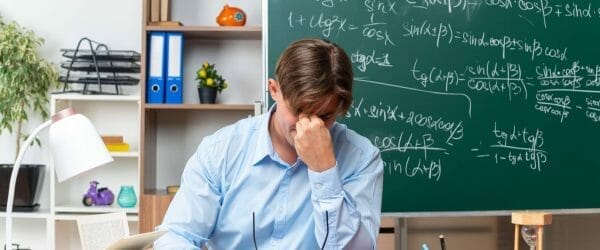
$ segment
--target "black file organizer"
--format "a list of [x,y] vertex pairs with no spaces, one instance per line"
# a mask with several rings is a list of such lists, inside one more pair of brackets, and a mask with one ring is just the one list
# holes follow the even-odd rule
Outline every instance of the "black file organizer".
[[[81,38],[75,49],[61,49],[62,55],[70,60],[61,63],[61,67],[67,70],[66,75],[61,75],[59,79],[64,85],[61,93],[101,94],[120,94],[119,86],[127,85],[137,85],[140,79],[129,76],[118,75],[122,73],[140,73],[140,67],[139,63],[141,55],[137,52],[128,50],[109,50],[107,45],[92,40],[88,38]],[[83,89],[79,90],[68,90],[68,84],[83,84]],[[102,90],[103,85],[114,85],[115,89],[114,92],[106,92]],[[93,84],[97,84],[97,90],[90,90],[89,86]],[[73,75],[73,72],[86,72],[82,75]],[[90,49],[81,49],[83,43],[83,46],[88,45]]]

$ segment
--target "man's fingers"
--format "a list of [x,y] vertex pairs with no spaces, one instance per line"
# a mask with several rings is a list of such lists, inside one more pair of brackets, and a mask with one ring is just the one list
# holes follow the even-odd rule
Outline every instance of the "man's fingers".
[[297,134],[297,131],[296,130],[292,130],[294,131],[290,131],[292,132],[290,133],[293,139],[295,139]]
[[324,125],[324,121],[322,119],[315,115],[300,114],[299,117],[297,124],[300,123],[302,124],[304,129],[315,128],[316,128],[320,127]]

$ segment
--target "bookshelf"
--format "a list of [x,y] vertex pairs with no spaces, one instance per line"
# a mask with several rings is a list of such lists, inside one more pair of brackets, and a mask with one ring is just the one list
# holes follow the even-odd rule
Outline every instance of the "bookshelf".
[[[57,248],[61,248],[67,245],[78,244],[78,239],[72,236],[68,239],[59,237],[61,232],[77,229],[76,218],[87,215],[124,211],[128,214],[128,219],[137,229],[139,218],[139,205],[132,208],[122,208],[116,203],[121,185],[140,186],[139,171],[140,150],[139,143],[139,115],[140,95],[85,95],[74,93],[72,94],[59,94],[51,95],[50,102],[50,112],[54,113],[67,107],[72,107],[79,113],[85,115],[94,125],[100,134],[121,135],[130,146],[130,151],[124,152],[110,152],[114,160],[113,162],[84,173],[77,178],[73,178],[61,183],[56,180],[52,164],[47,171],[50,189],[50,205],[48,209],[42,209],[34,213],[23,213],[21,217],[26,218],[47,218],[47,245]],[[115,200],[111,206],[83,206],[82,198],[92,180],[100,182],[99,187],[108,187],[115,196]],[[140,191],[137,187],[135,191],[139,199]]]
[[[245,2],[246,6],[238,6],[246,10],[249,17],[255,20],[242,27],[219,27],[214,20],[222,7],[221,3],[207,2],[189,4],[171,1],[171,19],[182,22],[184,26],[175,27],[149,26],[150,0],[142,0],[142,39],[141,82],[145,84],[147,77],[147,67],[149,47],[147,38],[151,32],[182,32],[184,37],[183,64],[183,104],[146,104],[146,85],[141,86],[140,123],[139,129],[140,137],[140,191],[140,215],[139,232],[151,231],[162,222],[163,217],[173,196],[166,193],[166,187],[170,185],[179,185],[181,175],[188,159],[193,153],[203,137],[213,133],[220,128],[243,118],[261,113],[264,93],[262,74],[263,70],[261,2]],[[229,82],[229,87],[217,95],[217,104],[200,104],[196,87],[195,73],[204,61],[215,64],[218,71]]]

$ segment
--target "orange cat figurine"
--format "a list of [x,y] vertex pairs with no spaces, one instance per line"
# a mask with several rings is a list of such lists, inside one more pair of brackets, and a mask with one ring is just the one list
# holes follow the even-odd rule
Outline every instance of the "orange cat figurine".
[[230,7],[229,5],[225,5],[216,20],[217,23],[221,26],[244,26],[246,22],[246,13],[242,10],[240,8],[234,7]]

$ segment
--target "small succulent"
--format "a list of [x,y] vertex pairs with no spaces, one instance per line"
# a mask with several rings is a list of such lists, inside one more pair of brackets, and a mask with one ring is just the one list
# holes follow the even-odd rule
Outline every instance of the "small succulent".
[[208,62],[204,62],[201,67],[197,70],[196,75],[196,80],[198,80],[198,88],[215,88],[220,92],[228,87],[227,83],[218,72],[215,68],[215,64],[209,64]]

